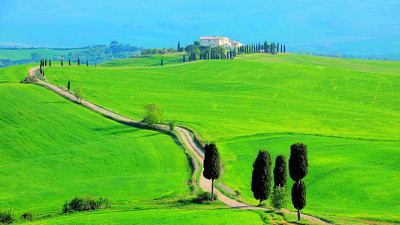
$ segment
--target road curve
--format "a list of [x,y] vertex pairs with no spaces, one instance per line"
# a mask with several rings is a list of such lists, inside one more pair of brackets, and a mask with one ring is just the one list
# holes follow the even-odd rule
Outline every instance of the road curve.
[[[203,167],[204,153],[201,146],[199,146],[186,128],[176,127],[175,129],[179,134],[184,144],[193,154],[197,158],[201,165],[201,169],[203,172]],[[146,126],[145,122],[133,120],[119,115],[109,111],[94,104],[85,100],[81,100],[80,104],[100,113],[107,117],[111,118],[114,120],[125,123],[138,125],[140,127],[144,127]],[[217,189],[214,189],[214,192],[218,195],[218,199],[226,205],[231,208],[238,209],[245,209],[249,210],[253,209],[262,210],[268,210],[268,208],[253,206],[245,204],[229,197],[224,194]],[[38,83],[50,90],[51,90],[63,96],[72,101],[76,101],[76,97],[71,93],[60,88],[52,84],[46,82],[38,78]],[[205,178],[201,172],[199,185],[204,191],[211,192],[211,181]],[[302,218],[306,219],[310,222],[316,224],[329,224],[329,223],[320,219],[306,214],[302,214]],[[29,69],[29,75],[37,78],[36,70],[40,67],[33,67]],[[297,212],[292,212],[288,210],[283,210],[284,213],[297,215]],[[166,127],[166,125],[161,125],[161,127]]]

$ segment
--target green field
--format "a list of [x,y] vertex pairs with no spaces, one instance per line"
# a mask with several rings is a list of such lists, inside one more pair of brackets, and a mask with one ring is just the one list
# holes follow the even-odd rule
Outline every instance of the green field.
[[0,49],[0,59],[20,60],[23,59],[31,59],[31,54],[37,52],[42,53],[45,58],[50,58],[56,55],[67,55],[70,53],[78,52],[84,50],[82,49],[72,49],[64,50],[44,49],[16,49],[18,50],[12,49]]
[[[47,212],[60,211],[65,199],[71,199],[77,195],[109,196],[115,205],[124,204],[131,202],[159,198],[170,198],[190,194],[190,187],[186,182],[191,178],[191,170],[187,159],[181,148],[177,146],[171,137],[156,132],[129,127],[105,118],[100,115],[67,100],[41,87],[27,84],[11,83],[0,83],[0,113],[1,117],[0,122],[0,176],[1,186],[0,209],[7,209],[11,208],[18,213],[32,211],[38,214]],[[0,70],[1,77],[13,72],[15,67]]]
[[[333,216],[400,221],[399,191],[400,133],[400,63],[345,59],[334,59],[319,57],[291,55],[271,56],[257,54],[249,56],[241,56],[233,60],[223,60],[200,61],[172,67],[155,68],[118,69],[83,67],[54,67],[45,69],[48,82],[65,86],[70,79],[72,87],[81,86],[85,99],[135,119],[141,119],[144,113],[143,106],[149,102],[156,102],[165,108],[165,119],[177,118],[180,124],[193,128],[205,141],[215,141],[219,147],[225,170],[221,181],[233,190],[240,190],[242,199],[251,203],[256,203],[250,190],[251,166],[259,149],[267,149],[275,156],[281,152],[288,157],[290,144],[300,140],[308,145],[310,166],[306,181],[308,190],[306,212],[334,219]],[[134,59],[113,62],[112,66],[121,67],[128,65],[143,66],[144,62],[136,63]]]
[[131,58],[111,61],[109,62],[103,63],[98,67],[125,67],[129,68],[130,67],[134,68],[141,67],[157,67],[157,66],[161,67],[161,59],[163,59],[163,66],[167,66],[183,62],[183,53],[169,53],[171,54],[166,54],[161,56],[159,55],[152,55],[144,56],[132,59]]

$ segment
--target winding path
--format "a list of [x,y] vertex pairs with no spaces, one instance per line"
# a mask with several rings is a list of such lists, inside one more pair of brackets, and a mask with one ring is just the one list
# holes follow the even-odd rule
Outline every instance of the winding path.
[[[198,145],[190,133],[186,128],[176,127],[175,130],[179,133],[180,137],[183,142],[181,144],[185,145],[188,150],[190,150],[200,163],[202,169],[203,167],[204,153],[201,146]],[[80,103],[84,106],[98,112],[111,119],[128,124],[135,125],[141,127],[146,127],[146,124],[143,122],[130,119],[119,115],[109,111],[94,104],[85,100],[81,100]],[[213,189],[218,196],[218,199],[226,205],[231,208],[240,209],[247,209],[268,210],[268,208],[253,206],[242,203],[225,195],[217,189]],[[52,84],[46,82],[38,78],[38,83],[46,88],[55,92],[61,95],[70,100],[75,101],[76,97],[71,93],[60,88]],[[205,191],[211,192],[211,181],[206,179],[201,172],[199,186]],[[306,214],[302,214],[302,218],[306,219],[310,222],[316,224],[329,224],[329,223],[320,219]],[[36,70],[40,67],[33,67],[29,69],[29,75],[35,77],[36,77]],[[288,214],[292,214],[297,216],[297,212],[292,212],[288,210],[283,210],[281,211]],[[162,128],[166,128],[166,125],[158,125]],[[193,163],[197,165],[197,161]],[[195,165],[195,171],[197,167]],[[193,174],[196,175],[196,172]]]

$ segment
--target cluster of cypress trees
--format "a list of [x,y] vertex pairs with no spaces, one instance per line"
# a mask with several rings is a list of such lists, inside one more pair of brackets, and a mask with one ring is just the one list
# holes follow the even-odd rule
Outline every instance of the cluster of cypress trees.
[[285,45],[280,45],[273,42],[271,43],[267,43],[269,42],[265,41],[264,44],[258,43],[259,44],[254,44],[242,46],[238,48],[238,52],[245,53],[243,54],[260,53],[262,49],[265,53],[272,53],[277,52],[286,53],[286,50]]
[[[305,184],[301,179],[307,175],[308,171],[307,146],[301,143],[296,143],[291,146],[291,152],[289,162],[289,172],[290,176],[295,182],[292,189],[292,194],[291,192],[293,206],[298,210],[298,220],[300,220],[300,210],[304,208],[306,204],[306,188]],[[269,198],[271,190],[272,172],[271,174],[272,161],[269,152],[265,150],[260,150],[253,165],[251,188],[254,197],[261,203]],[[284,155],[278,155],[275,161],[275,167],[273,171],[274,175],[274,190],[280,187],[286,190],[287,186],[287,172],[286,159]]]

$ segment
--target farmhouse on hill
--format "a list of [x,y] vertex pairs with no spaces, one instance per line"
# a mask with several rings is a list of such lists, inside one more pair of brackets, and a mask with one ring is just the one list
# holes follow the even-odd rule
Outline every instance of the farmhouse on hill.
[[238,41],[230,40],[229,38],[220,36],[204,36],[200,37],[200,45],[203,46],[209,46],[212,48],[220,45],[226,48],[231,49],[237,48],[243,46],[243,44]]

